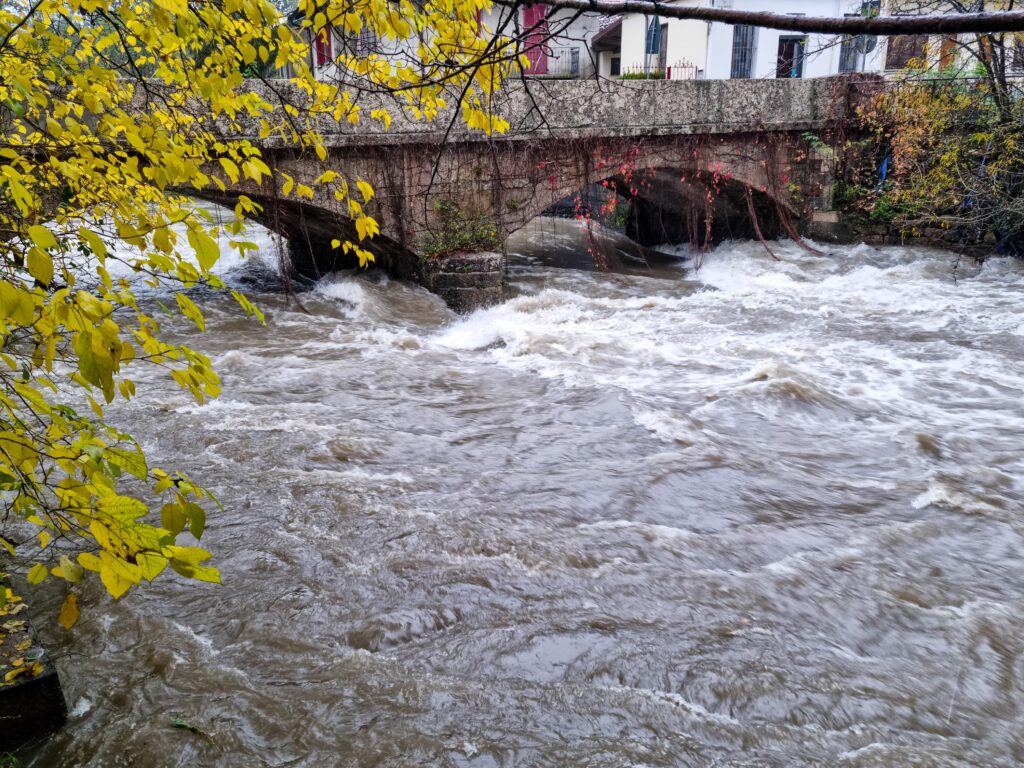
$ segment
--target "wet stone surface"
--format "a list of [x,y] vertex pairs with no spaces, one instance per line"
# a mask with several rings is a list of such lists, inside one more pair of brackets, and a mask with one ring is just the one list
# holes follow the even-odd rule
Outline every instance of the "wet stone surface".
[[43,738],[66,720],[67,708],[56,669],[50,656],[38,639],[31,625],[24,601],[14,594],[5,581],[0,581],[0,589],[7,590],[7,598],[0,610],[0,751],[11,751]]
[[460,313],[467,313],[499,303],[505,297],[505,278],[502,255],[494,252],[481,252],[472,254],[462,254],[421,260],[419,267],[419,278],[424,287],[440,296],[450,308]]

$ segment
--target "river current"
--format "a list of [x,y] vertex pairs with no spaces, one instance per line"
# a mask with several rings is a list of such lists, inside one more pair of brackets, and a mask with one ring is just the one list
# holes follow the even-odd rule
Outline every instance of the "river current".
[[[220,399],[198,407],[165,378],[140,370],[140,398],[113,414],[162,466],[183,468],[218,493],[226,511],[211,515],[204,544],[215,551],[224,585],[195,585],[171,575],[115,604],[93,587],[84,590],[82,619],[72,634],[44,625],[72,711],[68,725],[23,756],[35,768],[66,766],[632,766],[1014,766],[1024,760],[1024,262],[993,257],[979,267],[946,252],[906,247],[837,247],[818,257],[787,243],[775,244],[776,262],[756,243],[723,243],[695,271],[686,259],[649,265],[629,260],[611,273],[552,263],[584,247],[572,224],[546,221],[510,244],[508,301],[465,317],[453,316],[434,295],[375,273],[330,275],[300,295],[306,313],[270,287],[258,264],[228,271],[268,313],[268,329],[246,320],[228,298],[202,295],[208,330],[195,344],[212,355],[225,385]],[[61,595],[40,594],[35,612],[53,610]],[[170,727],[178,717],[207,735]]]

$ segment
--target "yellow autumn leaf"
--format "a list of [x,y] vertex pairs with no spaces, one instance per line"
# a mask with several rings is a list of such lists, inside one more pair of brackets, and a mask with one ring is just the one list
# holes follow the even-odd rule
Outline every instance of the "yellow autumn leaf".
[[48,286],[53,280],[54,269],[52,257],[39,247],[33,247],[28,249],[27,260],[27,266],[30,274],[38,281],[45,286]]
[[77,596],[72,593],[67,596],[62,605],[59,615],[59,622],[64,628],[69,630],[77,623],[80,614],[78,604]]
[[43,581],[48,576],[48,570],[46,566],[40,563],[36,563],[29,571],[26,578],[30,584],[37,584]]
[[49,229],[43,226],[38,225],[34,225],[29,228],[29,236],[36,246],[43,249],[52,248],[57,248],[58,244],[57,239]]
[[193,248],[201,268],[205,271],[211,270],[220,257],[220,247],[216,240],[211,237],[198,226],[188,227],[187,236],[188,242]]

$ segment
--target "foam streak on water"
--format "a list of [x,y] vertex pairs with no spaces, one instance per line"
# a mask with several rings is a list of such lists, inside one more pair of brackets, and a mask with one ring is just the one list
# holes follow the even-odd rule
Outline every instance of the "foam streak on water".
[[[420,289],[372,275],[334,275],[303,296],[305,314],[277,295],[256,296],[268,312],[269,332],[240,321],[228,301],[207,296],[208,331],[202,345],[217,360],[226,387],[219,403],[196,407],[154,373],[135,408],[119,412],[161,465],[181,466],[213,486],[228,509],[210,520],[208,537],[226,579],[219,589],[167,580],[114,606],[92,589],[74,640],[51,633],[74,714],[67,728],[25,756],[32,766],[500,766],[1009,766],[1024,763],[1024,453],[1024,263],[998,258],[954,270],[954,255],[921,249],[853,247],[814,257],[781,243],[774,263],[757,244],[725,244],[707,257],[701,271],[639,259],[615,274],[553,267],[545,255],[573,246],[572,224],[550,224],[519,243],[510,276],[517,295],[498,306],[459,319]],[[167,725],[178,715],[211,733],[213,744]]]

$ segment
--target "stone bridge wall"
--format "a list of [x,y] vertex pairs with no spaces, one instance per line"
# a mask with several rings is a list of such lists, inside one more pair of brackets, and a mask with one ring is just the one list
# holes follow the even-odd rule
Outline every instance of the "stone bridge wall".
[[[456,206],[463,217],[490,216],[502,237],[514,232],[556,202],[596,182],[612,180],[621,191],[635,190],[635,196],[656,201],[666,199],[668,177],[695,182],[697,173],[710,180],[716,173],[776,199],[799,217],[809,203],[822,194],[829,179],[825,162],[808,151],[800,130],[787,132],[635,136],[587,139],[550,137],[533,141],[453,142],[443,146],[415,143],[387,146],[334,147],[325,164],[289,155],[273,157],[276,166],[308,185],[328,166],[372,182],[377,195],[369,210],[380,222],[384,238],[411,251],[419,251],[428,234],[443,227],[442,210]],[[333,221],[337,230],[350,234],[345,204],[326,196],[306,204],[283,203],[284,219],[294,227],[302,215],[307,231],[315,220]],[[266,205],[274,198],[270,186],[245,190]],[[772,179],[767,169],[778,168],[780,179]]]
[[[674,135],[693,133],[731,133],[763,129],[811,130],[846,112],[845,100],[854,81],[847,76],[810,79],[718,80],[540,80],[512,83],[494,95],[494,111],[511,122],[510,132],[493,140],[502,142],[552,137],[588,137]],[[356,125],[324,118],[317,127],[330,146],[372,145],[379,146],[412,143],[438,144],[442,141],[486,143],[492,140],[481,132],[467,130],[451,106],[432,122],[412,119],[395,99],[365,93],[358,100],[363,119]],[[272,102],[282,97],[301,104],[303,94],[287,81],[272,81],[271,85],[255,82],[251,85]],[[387,108],[394,119],[389,128],[367,118],[374,108]],[[252,138],[258,136],[257,126],[253,125]],[[261,145],[271,147],[271,140],[262,140]],[[271,86],[279,92],[276,96],[270,93]]]

